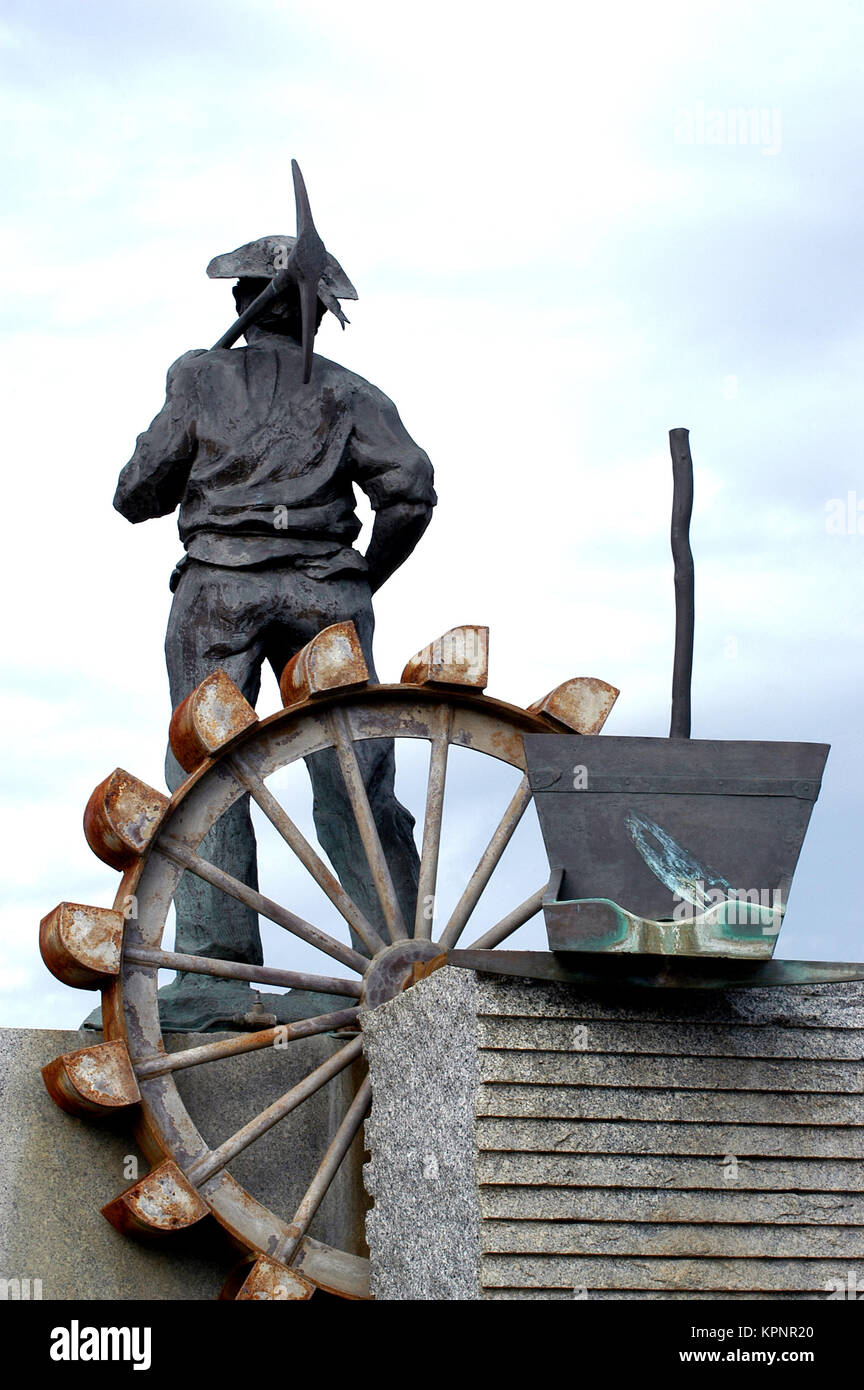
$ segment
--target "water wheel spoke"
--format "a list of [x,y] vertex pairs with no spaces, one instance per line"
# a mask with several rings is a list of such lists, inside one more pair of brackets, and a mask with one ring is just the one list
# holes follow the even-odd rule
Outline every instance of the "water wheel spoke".
[[362,987],[359,982],[339,977],[329,977],[237,962],[147,947],[128,946],[125,950],[125,960],[133,964],[154,968],[209,975],[232,980],[243,980],[293,989],[360,998]]
[[359,1088],[357,1094],[335,1134],[322,1161],[290,1223],[288,1236],[280,1240],[275,1257],[285,1264],[289,1263],[329,1188],[365,1117],[371,1102],[371,1079],[367,1076]]
[[179,866],[214,886],[276,924],[350,968],[362,974],[368,966],[369,960],[351,947],[342,943],[257,891],[250,888],[223,870],[210,863],[180,841],[164,833],[156,845],[158,852]]
[[236,753],[229,761],[231,769],[240,784],[253,798],[260,809],[364,944],[373,956],[386,944],[322,859],[256,772]]
[[311,1072],[306,1077],[215,1149],[201,1158],[187,1170],[187,1176],[194,1185],[200,1186],[227,1166],[233,1159],[266,1133],[276,1124],[319,1090],[362,1054],[362,1037],[358,1036]]
[[366,789],[358,762],[346,713],[341,709],[333,709],[327,716],[328,727],[333,740],[352,810],[385,919],[392,941],[408,938],[408,934],[390,870],[370,806]]
[[434,913],[447,764],[452,723],[452,709],[443,705],[437,717],[431,745],[423,836],[414,931],[415,938],[431,939]]
[[291,1041],[356,1025],[359,1018],[359,1008],[355,1007],[287,1024],[278,1025],[247,1034],[169,1053],[132,1061],[138,1079],[161,1075],[212,1061],[277,1045],[281,1047]]
[[462,896],[439,939],[442,949],[453,949],[524,813],[531,799],[532,794],[526,774],[522,779],[466,887]]
[[545,884],[533,894],[472,943],[467,950],[490,949],[498,945],[533,917],[540,910],[546,889]]

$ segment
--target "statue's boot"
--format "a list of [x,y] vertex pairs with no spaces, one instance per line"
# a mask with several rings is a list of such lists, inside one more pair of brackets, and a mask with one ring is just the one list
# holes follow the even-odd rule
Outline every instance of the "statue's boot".
[[[158,991],[160,1021],[163,1032],[243,1031],[263,1029],[312,1017],[334,1013],[350,1008],[356,1001],[348,997],[292,990],[280,994],[264,993],[246,982],[217,979],[182,973]],[[102,1028],[101,1007],[97,1007],[82,1024],[82,1028],[98,1030]]]

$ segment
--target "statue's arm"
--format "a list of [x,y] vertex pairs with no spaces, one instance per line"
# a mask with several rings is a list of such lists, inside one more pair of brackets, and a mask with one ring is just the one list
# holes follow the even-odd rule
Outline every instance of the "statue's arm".
[[432,514],[432,506],[418,503],[400,503],[396,502],[380,508],[376,513],[372,534],[366,554],[369,581],[373,592],[377,591],[410,555],[429,524]]
[[195,422],[195,392],[191,374],[183,369],[185,363],[200,352],[185,353],[168,371],[165,404],[146,431],[138,436],[133,456],[120,473],[113,505],[125,517],[133,523],[168,514],[182,501],[197,446]]
[[434,472],[429,458],[408,434],[393,403],[379,391],[369,387],[355,404],[350,448],[355,480],[368,497],[376,514],[371,538],[366,554],[369,578],[373,592],[382,586],[410,555],[429,524],[437,499],[434,489]]

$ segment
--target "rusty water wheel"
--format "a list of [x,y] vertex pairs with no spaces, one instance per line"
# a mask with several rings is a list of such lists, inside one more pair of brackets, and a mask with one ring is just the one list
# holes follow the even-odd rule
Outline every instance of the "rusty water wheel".
[[[174,712],[171,746],[190,775],[170,800],[119,770],[96,788],[84,819],[89,842],[98,855],[124,872],[113,910],[63,903],[41,923],[41,950],[50,969],[67,983],[103,990],[104,1042],[58,1058],[42,1072],[56,1103],[78,1115],[127,1111],[152,1170],[103,1209],[119,1230],[146,1237],[180,1231],[211,1215],[247,1255],[221,1295],[239,1299],[306,1299],[318,1288],[348,1298],[369,1298],[368,1261],[311,1239],[307,1230],[371,1106],[369,1077],[362,1079],[296,1212],[277,1215],[252,1197],[230,1174],[231,1160],[338,1073],[362,1063],[362,1011],[378,1006],[414,982],[426,964],[456,945],[530,800],[522,740],[523,732],[598,731],[618,691],[592,679],[568,682],[527,711],[486,697],[485,629],[459,628],[409,662],[400,685],[370,686],[352,625],[341,624],[322,633],[287,666],[280,685],[287,708],[261,722],[224,673],[216,671]],[[293,1024],[270,1027],[167,1054],[159,1020],[156,984],[160,967],[344,996],[346,1008]],[[334,977],[217,961],[165,951],[161,945],[169,909],[183,872],[197,875],[311,945],[349,973]],[[214,1149],[206,1143],[185,1107],[174,1072],[297,1037],[334,1032],[344,1035],[332,1057]],[[205,835],[234,802],[247,792],[368,950],[369,957],[208,863],[197,852]],[[267,786],[267,779],[290,764],[326,748],[335,748],[387,927],[387,940],[369,922]],[[431,745],[416,918],[405,923],[357,764],[354,742],[375,738],[428,740]],[[523,777],[447,922],[432,921],[449,748],[465,748],[521,769]],[[470,945],[488,949],[500,944],[539,911],[544,883]],[[134,895],[138,914],[127,921],[123,908]]]

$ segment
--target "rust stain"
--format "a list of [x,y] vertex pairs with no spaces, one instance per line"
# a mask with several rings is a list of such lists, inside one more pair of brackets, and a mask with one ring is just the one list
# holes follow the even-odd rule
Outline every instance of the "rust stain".
[[285,705],[290,706],[313,697],[337,690],[355,688],[368,683],[368,672],[354,624],[349,621],[325,628],[292,658],[283,670],[280,680],[280,692]]
[[432,684],[482,691],[488,682],[488,627],[477,625],[463,625],[452,629],[422,649],[408,661],[401,676],[401,683],[420,686]]
[[238,688],[225,672],[219,669],[207,676],[174,711],[169,728],[169,741],[174,755],[184,771],[191,772],[226,743],[257,722],[257,716]]
[[124,870],[146,849],[169,803],[169,798],[123,770],[118,768],[94,790],[85,809],[84,828],[88,844],[98,857],[115,869]]
[[524,751],[521,734],[503,730],[497,730],[492,733],[490,740],[495,756],[517,767],[524,767]]
[[407,940],[400,940],[378,953],[363,979],[363,1007],[370,1011],[412,986],[416,981],[415,971],[425,962],[446,963],[446,957],[442,957],[441,946],[426,939],[415,938]]
[[46,966],[58,979],[71,986],[81,988],[97,988],[118,976],[124,919],[119,911],[71,903],[61,903],[40,922],[40,950]]
[[[447,965],[447,953],[444,952],[430,960],[415,963],[412,968],[411,986],[423,979],[426,979],[439,969]],[[405,988],[410,987],[406,984]]]
[[125,1043],[117,1040],[61,1055],[42,1069],[46,1089],[58,1105],[69,1113],[80,1115],[97,1115],[137,1103],[141,1097]]
[[143,1179],[133,1185],[103,1208],[103,1215],[122,1233],[147,1237],[168,1234],[190,1227],[209,1213],[208,1206],[175,1163],[167,1159]]
[[564,682],[541,699],[528,706],[528,712],[547,716],[576,733],[587,735],[597,734],[602,728],[620,692],[617,688],[598,678],[580,677]]
[[266,1256],[244,1260],[230,1276],[220,1295],[222,1300],[247,1301],[304,1301],[309,1299],[315,1291],[315,1285],[297,1272]]

